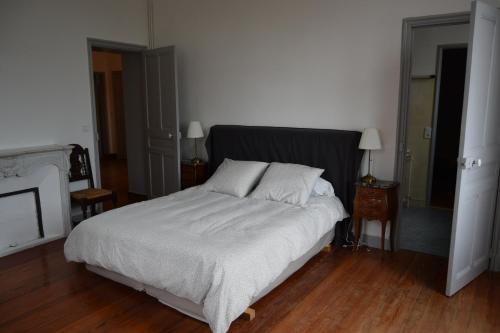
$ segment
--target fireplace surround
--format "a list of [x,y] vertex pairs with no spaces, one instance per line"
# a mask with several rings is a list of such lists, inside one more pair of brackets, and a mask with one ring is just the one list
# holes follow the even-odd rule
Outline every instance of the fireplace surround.
[[[71,230],[69,187],[68,183],[69,157],[72,147],[68,145],[46,145],[33,147],[0,150],[0,204],[3,199],[26,193],[34,193],[31,199],[26,198],[23,200],[34,200],[36,208],[33,213],[36,217],[39,237],[33,240],[18,243],[15,239],[9,240],[0,239],[4,243],[15,244],[8,247],[0,248],[0,257],[9,254],[59,238],[67,236]],[[20,216],[16,219],[16,212],[22,212],[24,206],[28,207],[33,204],[23,204],[20,197],[15,206],[0,205],[0,224],[0,228],[15,228],[14,222],[19,220]],[[54,165],[57,169],[57,175],[53,170]],[[7,231],[2,233],[6,235]]]

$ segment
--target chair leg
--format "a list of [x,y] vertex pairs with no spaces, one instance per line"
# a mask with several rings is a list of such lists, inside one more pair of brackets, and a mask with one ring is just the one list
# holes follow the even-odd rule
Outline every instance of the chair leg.
[[86,203],[82,202],[81,205],[82,212],[83,218],[83,220],[87,219],[87,207]]
[[96,206],[97,205],[93,204],[90,206],[91,212],[91,216],[95,216],[96,214]]
[[117,208],[117,194],[114,190],[112,193],[112,199],[113,207],[116,208]]

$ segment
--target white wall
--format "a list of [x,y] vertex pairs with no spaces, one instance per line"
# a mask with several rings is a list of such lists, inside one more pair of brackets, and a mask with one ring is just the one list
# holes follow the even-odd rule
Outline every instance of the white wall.
[[[216,124],[233,124],[355,129],[374,126],[381,130],[384,149],[373,154],[374,161],[373,174],[382,179],[393,179],[397,123],[402,23],[403,18],[466,11],[470,10],[470,0],[406,0],[352,1],[290,0],[285,2],[277,0],[209,0],[154,0],[155,42],[156,46],[176,45],[178,54],[180,109],[182,128],[191,120],[200,120],[206,128]],[[379,224],[369,224],[369,234],[379,235]]]
[[374,153],[374,174],[380,178],[392,178],[394,166],[399,82],[401,27],[403,18],[407,17],[456,12],[469,10],[469,0],[342,1],[298,0],[294,1],[262,0],[251,1],[231,0],[204,1],[200,0],[155,0],[154,4],[155,42],[156,46],[176,45],[178,53],[181,120],[183,127],[190,120],[199,120],[207,127],[218,124],[274,125],[346,129],[359,129],[370,126],[380,127],[385,150]]
[[469,36],[469,24],[459,24],[461,25],[456,25],[433,27],[424,27],[415,29],[414,35],[412,71],[412,75],[421,76],[436,75],[437,49],[438,45],[451,44],[467,44]]
[[[180,108],[183,127],[190,120],[201,120],[206,127],[216,124],[240,124],[352,129],[374,126],[382,130],[384,151],[374,153],[374,174],[380,178],[392,178],[395,152],[402,18],[470,10],[470,0],[381,0],[377,1],[265,0],[244,1],[240,0],[154,0],[155,41],[157,46],[174,44],[178,47]],[[54,143],[78,143],[93,149],[89,72],[86,44],[87,37],[147,45],[147,19],[146,0],[69,1],[59,0],[36,1],[2,0],[0,6],[0,149]]]
[[93,157],[94,147],[88,58],[87,49],[87,38],[93,38],[147,45],[147,15],[146,0],[113,0],[101,1],[97,0],[75,1],[56,0],[38,1],[1,0],[0,6],[0,148],[8,148],[56,143],[62,144],[77,143],[88,147]]

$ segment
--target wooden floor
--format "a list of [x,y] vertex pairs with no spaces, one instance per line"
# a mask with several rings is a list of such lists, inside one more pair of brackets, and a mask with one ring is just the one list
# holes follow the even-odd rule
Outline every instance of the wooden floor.
[[[232,324],[230,332],[500,332],[500,273],[485,273],[454,297],[448,299],[443,293],[446,264],[442,258],[405,251],[394,253],[367,252],[363,250],[352,252],[348,249],[339,249],[329,253],[321,253],[284,283],[254,306],[258,316],[250,323],[239,319]],[[0,259],[0,332],[87,332],[91,331],[112,332],[209,332],[208,326],[164,306],[151,297],[88,272],[81,264],[66,263],[62,252],[63,242],[61,240]]]
[[[146,196],[131,193],[129,192],[128,177],[127,160],[107,157],[100,160],[101,172],[101,184],[102,188],[113,190],[117,193],[117,202],[118,206],[123,206],[132,203],[146,200]],[[112,203],[108,201],[104,203],[104,210],[108,210],[113,208]]]

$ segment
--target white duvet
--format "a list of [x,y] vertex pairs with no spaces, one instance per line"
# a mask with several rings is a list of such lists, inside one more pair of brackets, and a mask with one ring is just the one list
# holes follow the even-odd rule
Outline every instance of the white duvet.
[[203,313],[213,331],[217,333],[226,332],[231,324],[250,304],[253,299],[282,273],[290,262],[305,254],[322,236],[334,227],[335,223],[347,216],[339,199],[335,197],[312,197],[305,208],[272,201],[242,198],[206,191],[201,186],[152,200],[127,206],[93,217],[78,225],[70,234],[65,244],[66,260],[86,263],[108,269],[148,285],[161,289],[203,305]]

